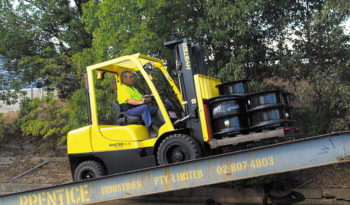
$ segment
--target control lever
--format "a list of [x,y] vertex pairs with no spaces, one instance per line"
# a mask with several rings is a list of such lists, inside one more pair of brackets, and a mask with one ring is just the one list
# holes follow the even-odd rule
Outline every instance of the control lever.
[[174,126],[180,123],[185,121],[191,117],[192,116],[189,115],[185,116],[185,117],[174,122]]

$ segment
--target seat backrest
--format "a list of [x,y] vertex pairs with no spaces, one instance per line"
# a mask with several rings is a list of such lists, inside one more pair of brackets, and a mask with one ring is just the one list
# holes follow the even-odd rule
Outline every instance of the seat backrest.
[[119,125],[136,124],[144,124],[142,119],[141,116],[131,116],[126,113],[127,112],[121,112],[121,109],[119,104],[113,98],[112,104],[115,111],[117,123]]
[[121,111],[121,109],[119,105],[115,100],[114,98],[112,104],[115,111],[116,116],[118,116]]

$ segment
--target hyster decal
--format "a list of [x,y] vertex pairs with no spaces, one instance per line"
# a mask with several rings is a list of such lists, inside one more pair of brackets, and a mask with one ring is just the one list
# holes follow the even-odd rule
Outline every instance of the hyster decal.
[[190,70],[191,68],[190,59],[188,49],[187,43],[182,43],[183,51],[184,55],[184,59],[186,63],[186,69]]
[[127,143],[120,142],[122,143],[117,143],[109,144],[109,147],[120,148],[124,148],[129,147],[133,144],[130,142],[125,142]]
[[110,147],[114,147],[119,148],[124,147],[124,143],[112,143],[114,144],[109,144]]

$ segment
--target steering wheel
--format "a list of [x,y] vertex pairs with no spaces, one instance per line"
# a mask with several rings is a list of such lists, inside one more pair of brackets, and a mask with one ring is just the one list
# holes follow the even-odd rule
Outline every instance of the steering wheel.
[[164,90],[160,90],[159,94],[163,102],[164,103],[167,110],[176,111],[177,108],[176,107],[173,101],[171,100],[171,96],[168,92]]
[[149,99],[144,103],[151,105],[155,103],[155,99],[154,96],[143,96],[144,99]]

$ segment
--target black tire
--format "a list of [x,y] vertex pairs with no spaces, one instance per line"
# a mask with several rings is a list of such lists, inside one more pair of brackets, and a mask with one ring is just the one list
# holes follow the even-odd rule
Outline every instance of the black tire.
[[170,135],[163,140],[160,144],[157,151],[157,161],[159,165],[171,164],[172,163],[184,161],[198,158],[202,156],[202,152],[200,147],[198,143],[192,137],[182,134],[172,134],[174,135]]
[[102,165],[98,162],[92,160],[88,160],[80,163],[77,167],[74,172],[74,181],[78,181],[83,180],[100,177],[105,175],[106,174],[105,170]]

